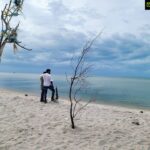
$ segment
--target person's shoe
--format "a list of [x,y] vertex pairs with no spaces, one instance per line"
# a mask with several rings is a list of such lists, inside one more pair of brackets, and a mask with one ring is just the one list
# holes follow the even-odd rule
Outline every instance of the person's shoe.
[[55,99],[51,99],[51,101],[56,102],[56,100]]
[[55,99],[51,99],[51,101],[56,103],[59,102]]
[[45,103],[47,103],[47,100],[42,101]]

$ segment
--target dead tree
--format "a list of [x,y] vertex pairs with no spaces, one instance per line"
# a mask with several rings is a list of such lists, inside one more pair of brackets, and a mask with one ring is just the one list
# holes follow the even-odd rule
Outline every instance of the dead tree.
[[2,55],[5,47],[7,43],[13,44],[13,48],[15,52],[17,49],[17,47],[20,47],[26,50],[32,50],[30,49],[29,49],[23,46],[19,40],[17,39],[19,23],[16,24],[16,26],[12,26],[11,23],[14,17],[15,17],[19,16],[22,12],[22,8],[24,0],[14,0],[12,3],[12,0],[10,0],[8,5],[7,3],[4,8],[1,12],[1,24],[0,41],[0,59]]
[[85,59],[87,55],[91,49],[91,47],[96,39],[100,36],[101,33],[99,33],[94,39],[86,43],[82,50],[81,51],[80,56],[79,54],[78,58],[74,58],[72,59],[73,69],[73,73],[69,81],[69,92],[70,108],[70,112],[71,126],[74,130],[75,128],[75,118],[81,110],[83,110],[91,101],[91,100],[84,104],[85,105],[80,104],[81,99],[78,98],[79,92],[81,92],[83,87],[82,85],[84,84],[86,77],[88,71],[90,67],[90,65],[86,64]]

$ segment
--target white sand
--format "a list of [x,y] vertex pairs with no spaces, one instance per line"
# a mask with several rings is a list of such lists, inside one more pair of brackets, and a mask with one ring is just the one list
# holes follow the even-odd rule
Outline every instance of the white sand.
[[[109,106],[94,104],[89,104],[79,117],[76,120],[76,124],[77,128],[73,130],[70,126],[69,110],[69,106],[67,101],[59,100],[59,103],[54,103],[52,102],[45,104],[39,102],[39,97],[29,95],[25,97],[25,94],[3,90],[1,88],[0,93],[0,150],[150,150],[150,111],[144,110],[144,113],[140,113],[140,110],[136,109],[128,109],[119,107]],[[133,124],[132,122],[139,122],[140,125]]]

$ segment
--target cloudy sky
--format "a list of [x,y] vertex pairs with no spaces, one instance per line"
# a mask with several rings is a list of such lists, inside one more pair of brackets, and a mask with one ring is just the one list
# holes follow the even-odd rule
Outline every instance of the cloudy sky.
[[[102,35],[96,40],[92,47],[86,62],[93,66],[91,71],[93,75],[110,76],[124,76],[149,77],[150,75],[150,10],[145,10],[144,0],[128,0],[124,1],[118,0],[74,0],[24,0],[23,14],[19,18],[15,19],[15,23],[20,20],[19,39],[26,47],[33,48],[30,52],[25,50],[19,49],[15,55],[13,52],[12,45],[6,45],[0,66],[0,72],[31,72],[40,73],[47,68],[51,68],[55,74],[64,74],[70,71],[70,61],[73,56],[78,56],[80,51],[86,42],[93,39],[98,33],[102,31]],[[0,0],[0,8],[2,9],[5,3],[8,3],[8,0]]]

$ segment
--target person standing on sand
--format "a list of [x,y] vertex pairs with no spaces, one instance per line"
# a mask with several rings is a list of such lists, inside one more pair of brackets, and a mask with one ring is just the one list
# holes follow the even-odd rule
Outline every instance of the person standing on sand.
[[45,102],[46,101],[46,97],[44,95],[44,91],[43,84],[44,82],[43,78],[43,74],[47,73],[45,72],[47,71],[43,72],[42,76],[41,74],[40,76],[41,90],[41,95],[40,102]]
[[44,102],[47,103],[47,91],[49,88],[52,92],[51,99],[51,101],[55,101],[54,97],[55,91],[53,84],[53,81],[51,75],[51,71],[52,70],[48,69],[45,71],[47,72],[42,75],[43,81],[43,92]]

